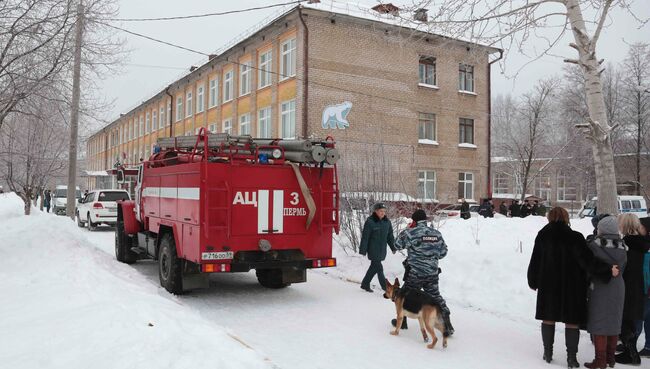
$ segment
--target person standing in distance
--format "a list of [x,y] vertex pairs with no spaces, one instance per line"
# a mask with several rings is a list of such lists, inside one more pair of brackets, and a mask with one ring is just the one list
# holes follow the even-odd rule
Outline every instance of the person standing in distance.
[[372,215],[368,217],[364,225],[359,250],[360,255],[366,255],[371,262],[366,274],[361,283],[361,288],[368,292],[374,292],[369,285],[374,276],[377,275],[381,288],[386,291],[386,279],[384,275],[382,261],[385,260],[387,254],[386,247],[390,247],[393,253],[396,253],[395,242],[392,225],[386,214],[386,205],[380,202],[374,205]]

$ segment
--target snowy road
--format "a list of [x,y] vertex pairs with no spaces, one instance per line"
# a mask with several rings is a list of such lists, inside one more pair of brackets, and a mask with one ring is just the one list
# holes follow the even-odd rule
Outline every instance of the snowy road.
[[[449,340],[449,347],[444,350],[439,346],[432,350],[425,349],[415,321],[410,321],[412,328],[401,333],[399,337],[389,335],[389,320],[394,317],[394,306],[378,292],[371,294],[362,291],[357,284],[346,282],[323,273],[309,271],[307,283],[297,284],[282,290],[269,290],[259,286],[253,273],[244,274],[214,275],[211,280],[211,288],[193,292],[180,298],[181,303],[196,311],[205,319],[220,324],[282,369],[302,368],[387,368],[391,367],[424,368],[466,368],[499,369],[518,366],[533,368],[566,367],[563,330],[559,329],[556,335],[556,357],[552,367],[542,361],[538,323],[532,320],[528,322],[515,321],[482,312],[465,309],[451,305],[453,321],[457,334]],[[112,230],[105,230],[87,234],[91,244],[112,255],[114,251]],[[132,266],[148,278],[153,285],[159,285],[156,264],[144,260]],[[583,331],[579,356],[580,362],[592,358],[593,351]]]

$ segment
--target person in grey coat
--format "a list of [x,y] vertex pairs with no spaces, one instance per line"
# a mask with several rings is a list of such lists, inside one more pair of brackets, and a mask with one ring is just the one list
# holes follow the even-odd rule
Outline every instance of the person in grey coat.
[[606,283],[593,278],[589,290],[588,315],[587,330],[593,337],[595,352],[595,359],[590,363],[585,363],[586,368],[606,368],[608,364],[615,365],[615,355],[617,340],[621,330],[625,296],[625,286],[622,274],[625,269],[627,261],[627,248],[619,233],[617,218],[613,216],[607,216],[597,223],[597,234],[588,245],[596,257],[607,263],[618,266],[621,274]]
[[383,272],[382,260],[385,260],[387,253],[387,244],[394,254],[396,252],[394,235],[392,225],[386,214],[386,206],[382,203],[378,203],[373,206],[373,212],[371,216],[367,218],[363,228],[359,251],[360,255],[366,255],[371,262],[366,274],[361,283],[361,288],[369,292],[374,292],[369,285],[374,276],[377,275],[382,290],[386,290],[386,279]]

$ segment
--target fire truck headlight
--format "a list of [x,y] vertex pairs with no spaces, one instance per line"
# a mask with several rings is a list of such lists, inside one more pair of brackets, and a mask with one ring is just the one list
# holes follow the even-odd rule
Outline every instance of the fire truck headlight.
[[271,250],[271,244],[269,241],[265,239],[261,239],[259,242],[259,246],[260,250],[264,252],[269,252],[267,251]]
[[272,152],[272,157],[275,159],[279,159],[282,155],[282,151],[279,149],[274,149]]

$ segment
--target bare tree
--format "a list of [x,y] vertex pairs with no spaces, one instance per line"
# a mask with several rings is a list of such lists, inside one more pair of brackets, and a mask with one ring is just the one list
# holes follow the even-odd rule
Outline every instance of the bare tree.
[[[614,125],[608,120],[601,76],[603,60],[598,59],[596,47],[605,27],[612,7],[620,7],[634,16],[628,0],[423,0],[415,3],[413,10],[424,8],[432,8],[431,17],[427,23],[432,31],[491,45],[497,45],[507,50],[516,49],[522,52],[532,51],[534,60],[551,52],[568,32],[573,36],[573,41],[569,44],[578,54],[577,58],[566,58],[566,62],[577,65],[583,73],[586,83],[584,84],[588,116],[587,121],[579,124],[591,143],[591,147],[596,176],[597,190],[599,198],[599,210],[613,214],[618,213],[616,181],[611,135]],[[544,47],[527,47],[534,38],[544,43]],[[586,19],[584,14],[595,14],[594,19]]]
[[625,129],[630,133],[634,143],[635,161],[635,188],[637,196],[641,194],[640,184],[641,180],[641,158],[643,149],[648,150],[648,143],[650,112],[650,46],[646,43],[637,43],[630,46],[627,56],[623,63],[623,70],[624,77],[623,81],[624,89],[623,94],[626,106],[626,110]]
[[11,190],[17,194],[23,201],[25,214],[29,215],[31,211],[31,200],[36,198],[42,192],[52,175],[56,173],[65,167],[66,128],[63,120],[61,107],[49,101],[39,101],[23,108],[30,114],[12,115],[6,119],[5,126],[0,133],[0,174]]
[[515,178],[516,188],[523,201],[537,174],[532,172],[534,160],[538,159],[542,147],[547,145],[549,131],[552,126],[553,99],[552,95],[559,85],[558,81],[554,79],[540,80],[532,91],[523,95],[520,102],[509,99],[495,107],[495,112],[497,116],[495,120],[495,135],[499,136],[499,151],[511,160],[507,161],[511,167],[511,172]]

